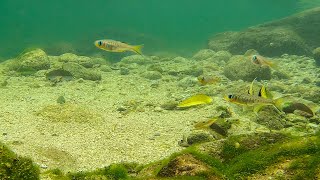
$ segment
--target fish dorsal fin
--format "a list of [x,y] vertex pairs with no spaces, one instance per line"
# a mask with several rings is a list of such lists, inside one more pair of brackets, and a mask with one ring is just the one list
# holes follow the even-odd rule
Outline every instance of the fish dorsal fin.
[[260,88],[258,96],[262,97],[263,98],[268,98],[267,95],[266,89],[264,85],[263,84],[261,88]]
[[254,95],[253,85],[255,80],[257,79],[255,78],[252,82],[248,91],[248,94],[253,95]]

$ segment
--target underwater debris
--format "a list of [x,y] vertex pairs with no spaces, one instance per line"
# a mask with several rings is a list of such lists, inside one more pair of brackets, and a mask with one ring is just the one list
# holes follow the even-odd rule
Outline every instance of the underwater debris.
[[181,108],[194,106],[204,104],[208,104],[212,102],[212,98],[206,95],[202,94],[197,94],[199,95],[195,95],[188,98],[184,100],[177,105],[177,107]]
[[106,39],[102,40],[98,40],[94,42],[94,45],[99,48],[106,51],[115,52],[120,52],[131,51],[136,53],[142,55],[141,48],[142,50],[143,45],[135,45],[135,46],[127,44],[123,42],[113,40],[109,39]]

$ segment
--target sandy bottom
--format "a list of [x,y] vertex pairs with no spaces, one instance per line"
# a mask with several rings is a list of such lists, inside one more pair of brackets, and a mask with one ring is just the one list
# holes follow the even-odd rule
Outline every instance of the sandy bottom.
[[[178,144],[184,134],[188,134],[192,131],[194,122],[206,119],[210,114],[207,108],[194,108],[186,110],[177,110],[169,111],[159,109],[160,104],[172,99],[171,95],[179,89],[174,82],[161,82],[157,89],[150,86],[152,82],[135,75],[122,76],[114,72],[104,73],[101,82],[84,81],[80,82],[74,81],[61,83],[53,88],[45,78],[25,77],[9,77],[7,86],[0,88],[0,140],[6,144],[15,152],[20,155],[30,157],[44,169],[59,168],[65,171],[89,170],[119,162],[131,162],[146,163],[164,158],[182,149]],[[46,107],[59,106],[57,99],[62,95],[66,98],[66,103],[76,108],[72,111],[76,116],[81,109],[90,114],[89,118],[81,121],[72,118],[63,121],[55,120],[38,114]],[[128,102],[140,106],[140,110],[134,110],[125,115],[121,114],[117,109]],[[181,93],[185,90],[180,88]]]

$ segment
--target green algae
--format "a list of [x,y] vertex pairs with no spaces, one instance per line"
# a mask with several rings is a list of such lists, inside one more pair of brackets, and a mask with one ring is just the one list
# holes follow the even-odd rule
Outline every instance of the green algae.
[[18,156],[14,153],[7,147],[4,144],[0,143],[0,179],[14,180],[17,179],[31,180],[35,180],[39,179],[39,168],[35,165],[33,163],[31,159],[23,157]]
[[[76,180],[93,179],[154,179],[243,179],[261,174],[265,174],[266,168],[276,168],[278,163],[288,162],[289,166],[285,170],[283,174],[276,178],[305,179],[313,179],[317,177],[320,171],[320,131],[317,134],[303,137],[293,137],[289,135],[278,133],[265,133],[257,134],[232,136],[223,141],[221,151],[218,153],[221,158],[216,158],[209,154],[199,150],[201,144],[197,144],[189,147],[179,152],[173,154],[169,157],[160,161],[154,162],[143,166],[135,163],[128,163],[112,164],[104,168],[97,169],[93,171],[69,173],[64,174],[60,169],[54,169],[46,171],[41,175],[47,176],[54,180],[61,179],[61,180],[76,179]],[[6,153],[0,153],[0,178],[7,176],[28,179],[39,179],[39,170],[32,163],[30,159],[22,158],[17,157],[14,153],[8,150],[5,146],[1,145],[1,151]],[[165,169],[171,168],[170,163],[180,157],[191,157],[207,167],[204,171],[195,171],[195,175],[184,174],[177,176],[167,176],[161,172]],[[13,176],[14,172],[19,176]],[[190,164],[192,168],[194,164]],[[173,169],[169,171],[175,172]]]

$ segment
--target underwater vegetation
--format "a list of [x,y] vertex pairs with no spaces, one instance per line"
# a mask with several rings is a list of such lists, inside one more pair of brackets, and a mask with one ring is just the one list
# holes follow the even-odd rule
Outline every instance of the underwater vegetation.
[[30,180],[35,180],[39,179],[39,175],[40,171],[38,166],[33,163],[31,159],[23,157],[21,157],[17,155],[13,152],[6,146],[2,143],[0,141],[0,179],[11,180],[21,179]]
[[[164,179],[168,178],[173,179],[249,179],[261,178],[264,179],[270,178],[291,179],[316,179],[320,177],[320,133],[303,137],[295,137],[281,133],[257,133],[253,134],[232,136],[221,142],[210,142],[198,144],[189,147],[180,152],[176,153],[165,159],[145,165],[141,165],[134,163],[113,164],[107,167],[88,172],[70,173],[65,174],[57,169],[48,171],[43,175],[56,179],[152,179]],[[212,143],[220,144],[219,147],[211,146]]]

